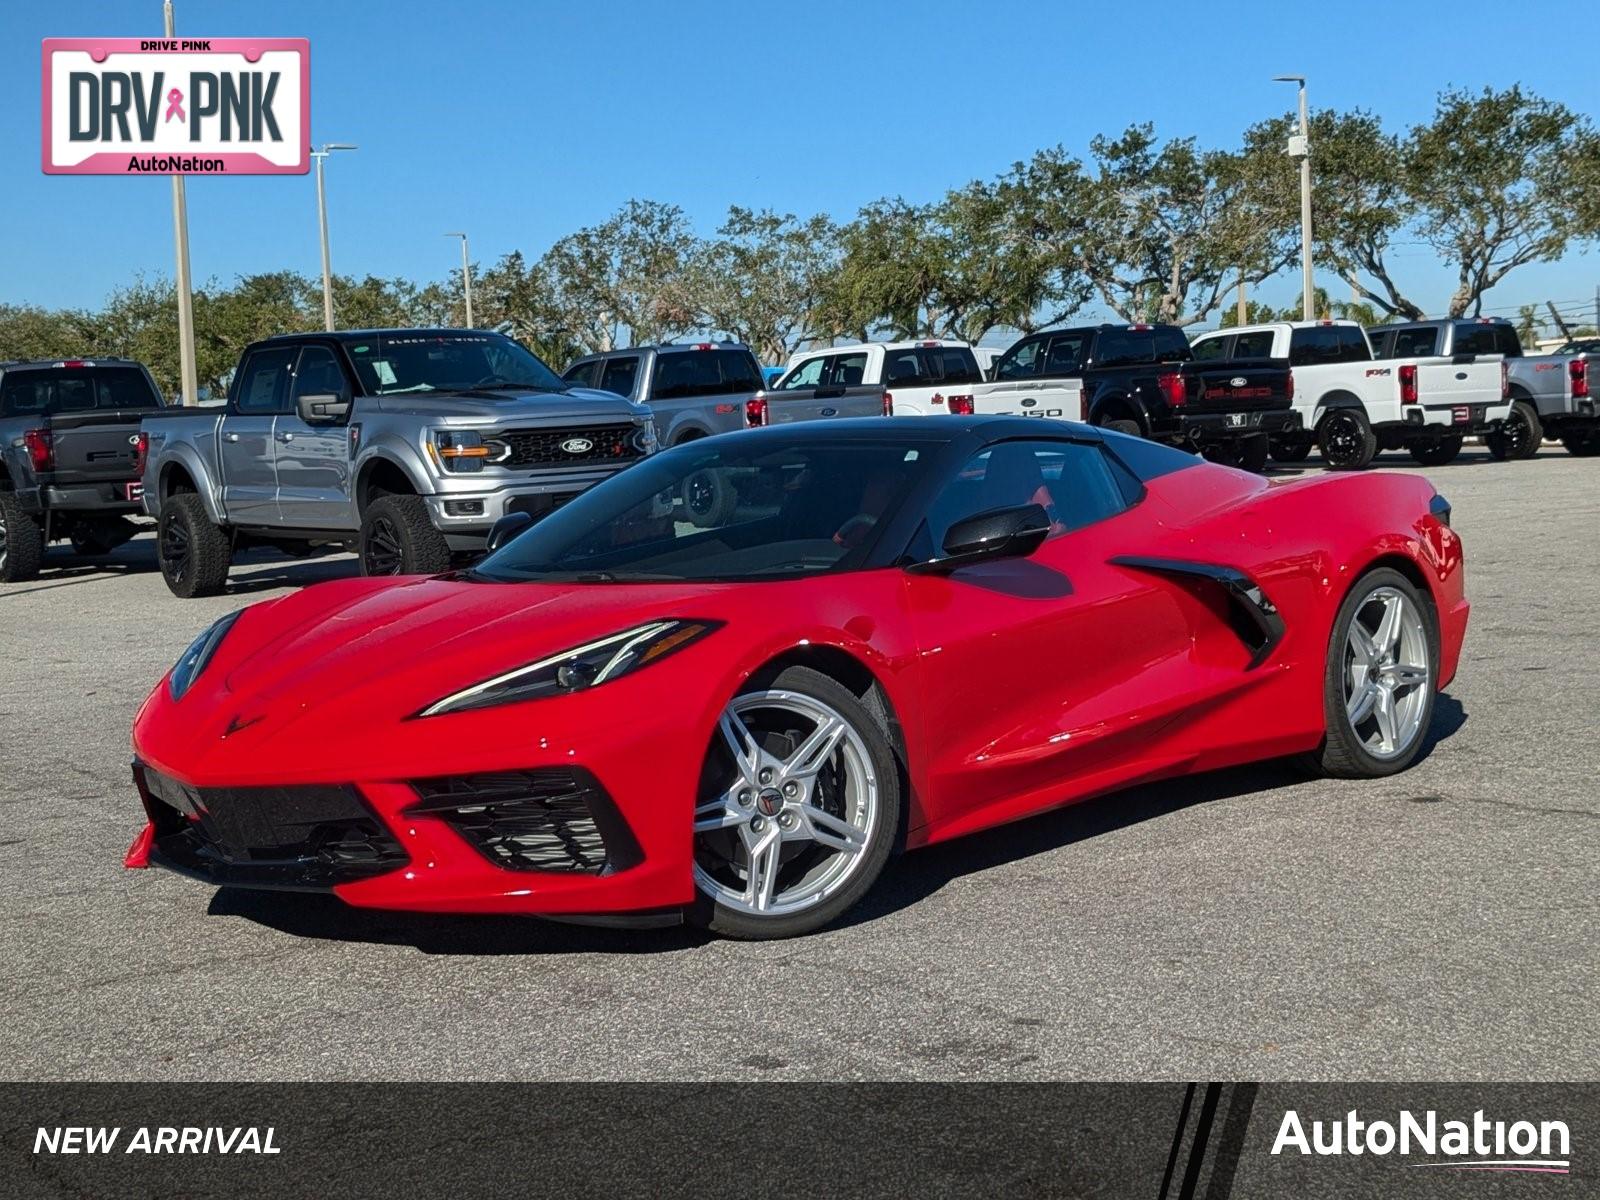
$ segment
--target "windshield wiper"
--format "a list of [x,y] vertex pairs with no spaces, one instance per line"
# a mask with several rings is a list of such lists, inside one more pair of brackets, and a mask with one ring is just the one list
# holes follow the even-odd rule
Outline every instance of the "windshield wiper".
[[530,383],[500,382],[481,385],[476,385],[462,390],[468,391],[483,392],[509,390],[565,393],[571,389],[566,385],[552,386]]

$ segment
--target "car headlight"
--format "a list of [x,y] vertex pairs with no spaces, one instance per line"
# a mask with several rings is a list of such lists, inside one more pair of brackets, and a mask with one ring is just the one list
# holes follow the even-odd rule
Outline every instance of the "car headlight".
[[669,619],[648,623],[557,654],[487,680],[439,700],[415,715],[425,717],[559,695],[597,687],[672,655],[720,627],[721,621]]
[[495,462],[509,456],[510,448],[505,442],[486,441],[480,433],[473,431],[435,431],[429,447],[442,469],[451,473],[471,473],[481,471],[485,462]]
[[174,701],[181,699],[208,664],[223,639],[241,614],[241,609],[220,618],[199,635],[182,654],[169,675],[169,693]]

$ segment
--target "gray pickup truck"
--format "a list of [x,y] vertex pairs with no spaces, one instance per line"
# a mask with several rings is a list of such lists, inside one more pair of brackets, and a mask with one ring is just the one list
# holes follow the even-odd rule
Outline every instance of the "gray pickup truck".
[[764,424],[763,378],[759,364],[747,346],[732,342],[698,342],[641,346],[585,356],[571,362],[562,377],[569,385],[601,389],[650,406],[659,442],[671,447],[696,438]]
[[1512,409],[1501,429],[1485,435],[1485,444],[1495,459],[1527,459],[1536,454],[1544,438],[1556,438],[1574,455],[1600,454],[1600,419],[1589,385],[1591,355],[1525,355],[1513,324],[1503,318],[1456,318],[1387,325],[1368,330],[1376,359],[1442,355],[1462,361],[1492,355],[1503,356]]
[[104,554],[134,535],[138,528],[126,518],[141,511],[140,426],[142,417],[162,408],[160,392],[145,367],[127,359],[99,358],[0,363],[0,581],[11,582],[32,578],[40,571],[45,547],[52,541],[66,538],[80,555]]
[[185,598],[221,591],[234,550],[265,543],[292,552],[323,544],[357,549],[363,574],[430,574],[449,569],[455,556],[482,550],[493,523],[512,512],[536,518],[656,449],[649,410],[610,393],[570,387],[533,354],[502,334],[471,330],[415,329],[287,335],[246,347],[222,409],[166,415],[145,425],[148,450],[143,480],[145,509],[158,520],[158,563],[172,593]]

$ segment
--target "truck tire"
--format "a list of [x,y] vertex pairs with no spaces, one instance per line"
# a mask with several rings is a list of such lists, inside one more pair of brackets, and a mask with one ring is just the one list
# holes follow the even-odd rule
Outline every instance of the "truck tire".
[[1377,453],[1378,441],[1363,410],[1353,408],[1339,408],[1328,413],[1319,426],[1317,438],[1322,457],[1327,466],[1336,470],[1360,470],[1369,466]]
[[94,557],[106,555],[136,536],[138,528],[124,516],[113,516],[97,519],[81,520],[74,524],[68,538],[74,551],[79,556]]
[[362,575],[368,576],[441,574],[451,568],[451,554],[444,535],[434,526],[425,499],[414,495],[386,495],[371,503],[363,517],[359,539],[359,551]]
[[1459,435],[1448,435],[1435,441],[1412,443],[1408,448],[1409,455],[1419,464],[1425,466],[1441,466],[1449,463],[1458,457],[1463,445],[1463,437]]
[[1280,463],[1291,464],[1304,462],[1309,456],[1315,444],[1314,438],[1301,437],[1294,439],[1277,438],[1270,441],[1270,453],[1273,460]]
[[1500,428],[1485,435],[1485,444],[1492,458],[1498,461],[1528,460],[1536,455],[1543,440],[1543,428],[1536,408],[1528,400],[1518,399],[1513,402],[1510,414]]
[[19,582],[34,578],[39,574],[44,548],[42,530],[32,516],[23,510],[14,493],[0,491],[0,582]]
[[726,524],[731,518],[738,501],[738,495],[731,481],[722,473],[711,470],[703,470],[689,475],[682,484],[683,506],[692,524],[699,528],[713,528]]
[[1101,427],[1110,431],[1136,437],[1143,437],[1143,431],[1140,425],[1136,420],[1125,418],[1115,418],[1102,423]]
[[186,599],[220,594],[226,582],[231,558],[231,544],[226,532],[211,522],[201,497],[194,493],[179,493],[168,498],[161,509],[157,532],[157,559],[164,581],[175,596]]
[[1587,457],[1600,456],[1600,431],[1587,430],[1579,433],[1565,433],[1561,435],[1561,442],[1568,453],[1576,457]]

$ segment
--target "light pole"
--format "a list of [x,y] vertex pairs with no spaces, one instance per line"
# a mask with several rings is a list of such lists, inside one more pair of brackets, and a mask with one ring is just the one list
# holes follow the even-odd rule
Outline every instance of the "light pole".
[[463,281],[465,312],[465,323],[467,328],[473,328],[473,315],[468,235],[464,232],[453,232],[443,235],[447,237],[456,237],[461,239],[462,263],[461,269]]
[[[197,375],[187,218],[185,176],[175,171],[171,177],[175,242],[176,272],[175,286],[178,310],[180,369],[180,396],[182,405],[193,406],[197,404]],[[170,41],[175,35],[175,16],[172,0],[164,0],[163,7],[165,37]]]
[[1312,268],[1312,228],[1311,175],[1308,108],[1305,76],[1274,76],[1274,81],[1298,84],[1299,134],[1288,139],[1287,154],[1300,160],[1301,213],[1303,294],[1303,320],[1311,320],[1314,316],[1314,306]]
[[316,160],[316,182],[321,253],[323,300],[325,330],[330,331],[334,330],[334,317],[331,284],[330,257],[324,177],[324,161],[331,152],[357,149],[357,145],[341,143],[326,143],[318,150],[313,150],[310,156]]

